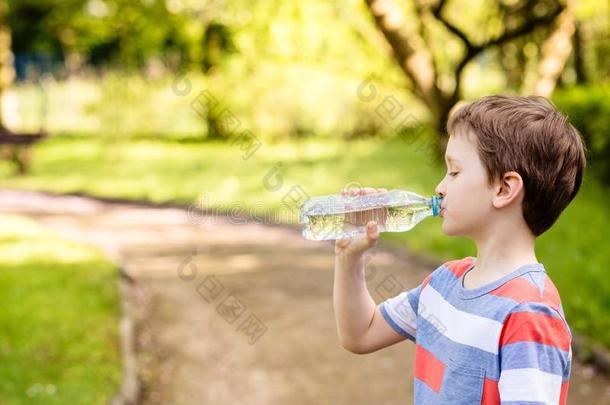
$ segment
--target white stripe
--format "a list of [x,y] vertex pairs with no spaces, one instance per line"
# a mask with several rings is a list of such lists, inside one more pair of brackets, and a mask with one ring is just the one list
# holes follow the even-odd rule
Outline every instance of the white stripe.
[[542,371],[534,368],[523,368],[519,369],[502,370],[498,384],[501,401],[522,401],[541,402],[545,404],[552,405],[558,404],[560,399],[562,380],[562,376],[548,373]]
[[475,347],[494,354],[498,354],[498,344],[503,325],[498,321],[459,310],[444,299],[441,294],[428,284],[423,290],[420,296],[420,302],[418,308],[419,315],[427,320],[437,328],[439,332],[452,341]]
[[408,292],[404,292],[396,296],[387,300],[385,304],[385,309],[397,325],[414,337],[416,334],[416,314],[412,308],[408,298]]

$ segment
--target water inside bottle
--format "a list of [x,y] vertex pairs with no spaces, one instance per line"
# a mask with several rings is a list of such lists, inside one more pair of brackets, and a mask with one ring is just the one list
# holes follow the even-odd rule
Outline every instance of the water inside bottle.
[[372,220],[376,221],[380,232],[403,232],[411,229],[422,220],[428,216],[432,215],[432,207],[428,204],[424,202],[416,202],[403,206],[385,207],[338,214],[324,214],[306,215],[303,221],[303,236],[308,239],[315,240],[323,240],[338,239],[360,233],[364,233],[366,224]]

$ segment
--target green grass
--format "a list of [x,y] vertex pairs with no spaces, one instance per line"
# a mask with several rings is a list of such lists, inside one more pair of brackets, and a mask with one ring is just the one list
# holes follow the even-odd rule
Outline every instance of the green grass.
[[0,404],[105,404],[119,391],[121,368],[118,342],[119,302],[117,287],[117,272],[113,265],[105,260],[98,251],[80,244],[60,239],[32,221],[18,216],[0,215],[0,326]]
[[[104,145],[92,138],[61,136],[39,145],[35,149],[31,174],[21,178],[11,177],[9,164],[0,164],[0,187],[13,187],[65,192],[82,192],[94,195],[167,202],[193,203],[205,196],[207,204],[225,211],[248,213],[262,221],[268,219],[294,224],[298,223],[297,211],[282,207],[282,198],[296,185],[310,195],[335,194],[347,184],[354,182],[369,186],[412,190],[423,195],[431,195],[445,171],[444,165],[431,163],[428,155],[415,144],[409,145],[399,139],[389,140],[360,140],[349,143],[330,139],[311,139],[298,142],[265,143],[249,160],[242,160],[243,153],[237,145],[210,143],[202,144],[140,138],[129,143]],[[537,253],[560,291],[568,320],[574,329],[610,347],[610,283],[604,271],[610,267],[610,256],[606,248],[610,219],[607,202],[610,193],[590,177],[586,177],[581,193],[562,215],[554,227],[537,241]],[[382,234],[382,238],[407,246],[413,251],[432,255],[442,260],[476,254],[474,243],[464,238],[450,238],[441,233],[439,218],[428,218],[411,232]]]

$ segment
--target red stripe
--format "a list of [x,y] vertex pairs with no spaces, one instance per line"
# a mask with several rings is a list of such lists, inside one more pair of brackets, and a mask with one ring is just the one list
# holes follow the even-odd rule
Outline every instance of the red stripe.
[[504,324],[504,328],[500,337],[500,346],[518,342],[535,342],[560,348],[565,351],[569,351],[571,338],[565,324],[562,319],[539,313],[527,312],[517,312],[508,316]]
[[481,404],[484,405],[500,405],[500,398],[498,386],[498,381],[485,378],[484,381],[482,397]]
[[549,277],[545,277],[545,282],[543,294],[541,295],[540,291],[536,285],[526,279],[520,278],[516,278],[509,281],[498,288],[489,293],[493,295],[512,299],[520,303],[527,302],[535,302],[546,303],[553,309],[558,310],[560,301],[558,292]]
[[433,390],[438,393],[440,391],[444,375],[445,365],[431,353],[420,346],[421,345],[416,344],[415,369],[415,377],[425,383]]
[[550,303],[552,308],[559,310],[560,302],[560,298],[559,293],[557,289],[548,276],[545,279],[544,294],[544,298]]
[[567,401],[568,389],[569,384],[569,380],[562,384],[560,392],[560,398],[559,405],[566,405]]
[[540,302],[543,298],[538,287],[531,282],[519,277],[507,282],[498,288],[489,293],[493,295],[512,299],[520,303],[525,302]]
[[474,259],[469,257],[459,260],[449,261],[443,265],[448,268],[457,278],[461,277],[472,265],[474,263]]
[[423,290],[428,284],[431,278],[432,274],[429,274],[424,280],[422,283],[422,285],[421,289]]

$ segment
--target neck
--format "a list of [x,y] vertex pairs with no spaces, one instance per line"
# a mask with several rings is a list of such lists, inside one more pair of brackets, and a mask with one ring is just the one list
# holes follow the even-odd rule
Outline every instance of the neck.
[[512,224],[505,223],[495,227],[496,229],[487,230],[487,234],[481,237],[475,239],[477,247],[477,260],[475,269],[479,274],[484,273],[488,276],[502,276],[507,274],[526,264],[538,263],[535,252],[535,237],[531,232],[525,223],[518,224],[514,220]]

